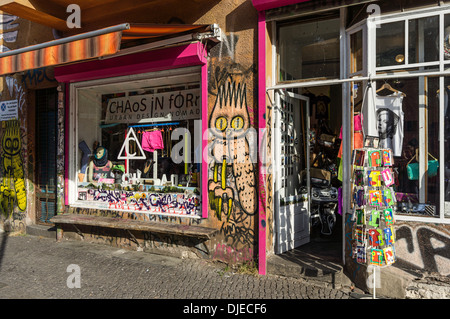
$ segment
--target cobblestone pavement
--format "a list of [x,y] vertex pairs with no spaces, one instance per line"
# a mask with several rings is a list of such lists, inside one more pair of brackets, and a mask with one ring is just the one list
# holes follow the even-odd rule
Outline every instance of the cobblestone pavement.
[[[298,279],[270,275],[262,276],[230,271],[221,264],[193,259],[181,259],[142,252],[130,251],[96,244],[74,241],[57,242],[52,239],[27,235],[9,236],[5,233],[0,233],[0,299],[113,299],[193,299],[197,300],[214,299],[352,299],[350,291],[343,291],[315,286]],[[80,274],[80,287],[69,288],[68,285],[76,285],[77,281],[75,277],[76,273]]]

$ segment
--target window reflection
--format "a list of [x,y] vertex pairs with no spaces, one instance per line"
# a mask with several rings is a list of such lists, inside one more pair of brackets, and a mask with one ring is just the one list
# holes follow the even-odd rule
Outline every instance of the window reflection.
[[350,36],[351,56],[350,60],[351,64],[350,66],[351,72],[352,73],[354,73],[362,70],[363,68],[363,36],[362,31],[357,31],[359,32],[356,32]]
[[311,22],[285,25],[280,26],[279,31],[279,50],[280,68],[279,81],[285,81],[323,77],[338,78],[340,73],[340,56],[339,35],[340,23],[339,19],[330,19]]
[[403,21],[398,22],[382,24],[379,28],[376,29],[376,56],[377,54],[376,63],[377,67],[389,66],[403,64],[405,63],[404,57],[405,51],[404,42],[405,44],[405,26]]
[[409,63],[416,63],[438,61],[439,59],[439,53],[438,49],[439,45],[438,39],[439,33],[439,19],[438,15],[433,17],[429,17],[418,19],[409,20],[409,30],[408,34],[409,38]]

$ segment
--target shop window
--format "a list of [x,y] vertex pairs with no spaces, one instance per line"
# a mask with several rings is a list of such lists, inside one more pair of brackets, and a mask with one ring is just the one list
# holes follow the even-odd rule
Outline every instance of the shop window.
[[76,90],[76,132],[73,144],[77,154],[76,169],[73,173],[76,177],[76,193],[70,200],[70,204],[109,210],[118,210],[138,214],[161,214],[191,216],[196,217],[201,216],[200,186],[201,158],[197,152],[201,150],[201,100],[199,74],[168,76],[151,79],[85,87]]
[[408,20],[408,27],[408,55],[410,64],[415,63],[439,61],[439,17],[437,16]]
[[400,65],[405,63],[405,24],[402,20],[398,22],[388,23],[383,24],[378,28],[376,30],[376,66],[379,67],[389,66]]
[[[425,221],[431,217],[448,218],[450,209],[450,192],[447,135],[449,128],[447,108],[449,79],[436,76],[437,71],[448,70],[450,59],[450,14],[446,14],[450,8],[440,7],[401,14],[385,15],[380,18],[378,27],[373,29],[376,35],[375,40],[369,37],[368,42],[376,44],[376,57],[375,70],[378,77],[386,76],[386,81],[377,81],[377,91],[384,84],[389,84],[393,89],[405,93],[401,103],[402,117],[397,117],[397,123],[403,123],[401,152],[395,156],[395,169],[397,178],[395,186],[398,203],[398,213],[402,219],[409,220],[413,216]],[[404,75],[409,73],[409,77],[392,78],[393,71]],[[428,76],[414,76],[415,72],[429,72]],[[383,95],[394,95],[394,92],[377,92],[376,96]],[[437,14],[440,9],[445,14]],[[378,101],[373,104],[378,107]],[[428,10],[428,14],[423,14]]]
[[[378,81],[373,116],[367,118],[369,126],[369,135],[373,133],[379,137],[380,148],[387,147],[392,149],[395,156],[394,161],[395,182],[394,187],[397,199],[397,213],[415,216],[439,216],[440,191],[439,172],[436,165],[440,158],[439,133],[439,100],[437,95],[439,88],[439,78],[423,78],[401,79],[390,81]],[[428,165],[420,165],[420,152],[428,152]]]
[[350,73],[353,74],[363,70],[363,34],[362,30],[360,30],[350,35]]
[[319,20],[310,22],[280,25],[278,32],[279,46],[279,81],[286,81],[315,78],[339,78],[340,74],[340,49],[339,40],[340,20],[338,19]]

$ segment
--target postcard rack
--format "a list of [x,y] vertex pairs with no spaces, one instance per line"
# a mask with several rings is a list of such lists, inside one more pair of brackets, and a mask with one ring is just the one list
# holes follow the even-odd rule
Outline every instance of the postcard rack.
[[394,191],[392,187],[394,183],[394,176],[392,168],[393,162],[392,150],[388,149],[365,148],[353,150],[352,162],[353,166],[352,177],[352,218],[353,224],[352,235],[352,256],[357,263],[369,266],[374,267],[373,272],[373,293],[375,298],[376,281],[375,276],[377,269],[392,265],[396,261],[394,245],[395,241],[394,222],[395,224],[394,212],[396,201]]

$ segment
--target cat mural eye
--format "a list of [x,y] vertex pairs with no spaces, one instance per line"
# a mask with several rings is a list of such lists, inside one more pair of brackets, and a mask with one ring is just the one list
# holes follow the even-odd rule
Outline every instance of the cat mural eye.
[[223,131],[225,131],[228,125],[227,119],[225,117],[221,116],[222,117],[218,117],[215,122],[215,126],[218,130]]
[[241,130],[244,126],[244,120],[242,116],[236,116],[232,119],[231,123],[231,127],[236,130]]

